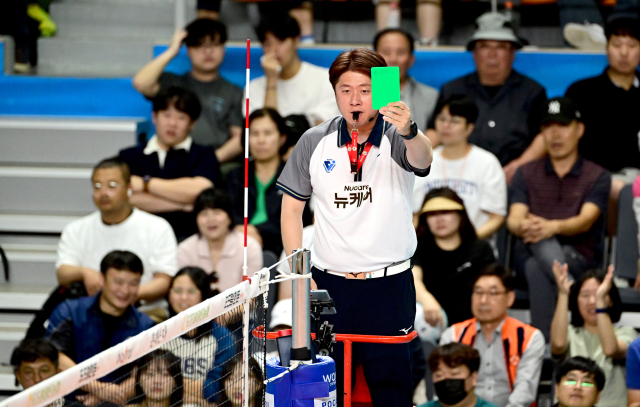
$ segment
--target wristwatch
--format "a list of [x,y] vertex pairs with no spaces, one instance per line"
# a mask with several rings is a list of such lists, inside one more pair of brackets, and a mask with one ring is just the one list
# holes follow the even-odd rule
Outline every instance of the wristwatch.
[[415,122],[411,121],[410,132],[408,135],[401,135],[401,137],[405,140],[410,140],[416,137],[418,133],[418,130],[417,125]]
[[149,183],[152,177],[149,175],[145,175],[143,178],[143,192],[148,193],[149,191]]

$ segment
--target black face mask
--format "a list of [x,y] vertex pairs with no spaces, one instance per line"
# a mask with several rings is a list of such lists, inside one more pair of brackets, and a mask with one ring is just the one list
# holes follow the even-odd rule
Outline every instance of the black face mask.
[[465,389],[465,379],[447,379],[434,383],[435,391],[439,399],[443,404],[450,405],[454,405],[462,401],[466,397],[468,393]]

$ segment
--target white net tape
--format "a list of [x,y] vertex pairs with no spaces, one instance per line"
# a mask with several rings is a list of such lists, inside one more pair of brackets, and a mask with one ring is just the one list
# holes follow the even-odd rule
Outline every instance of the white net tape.
[[[243,349],[248,352],[249,327],[247,310],[252,299],[268,292],[269,270],[265,268],[258,272],[248,281],[243,282],[163,322],[60,373],[1,402],[0,407],[37,407],[46,406],[55,401],[89,383],[101,378],[125,365],[138,359],[160,347],[164,344],[236,308],[244,306]],[[243,377],[248,377],[245,365]]]

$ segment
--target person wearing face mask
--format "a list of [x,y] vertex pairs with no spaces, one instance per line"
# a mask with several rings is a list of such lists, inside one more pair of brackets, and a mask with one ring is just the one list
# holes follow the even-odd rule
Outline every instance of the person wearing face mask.
[[[203,269],[209,276],[212,290],[223,291],[241,282],[243,274],[243,252],[244,238],[242,233],[233,229],[232,202],[229,196],[224,190],[209,188],[201,192],[194,204],[198,232],[185,240],[178,245],[178,268],[193,266]],[[263,267],[262,250],[258,241],[249,235],[247,239],[247,275],[251,276]]]
[[454,342],[436,348],[429,357],[428,362],[432,374],[435,390],[438,400],[432,400],[418,407],[498,407],[494,404],[486,401],[476,396],[475,387],[478,381],[478,372],[480,365],[480,356],[477,350],[470,346]]

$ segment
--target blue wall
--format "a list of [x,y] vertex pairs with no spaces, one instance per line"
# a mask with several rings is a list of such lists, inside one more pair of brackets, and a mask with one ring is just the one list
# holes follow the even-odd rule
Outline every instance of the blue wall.
[[[0,75],[0,115],[91,116],[130,117],[150,117],[150,103],[133,89],[130,78],[59,78]],[[605,55],[549,52],[519,52],[515,64],[516,69],[538,81],[546,88],[550,97],[563,94],[567,87],[575,80],[598,74],[606,67]],[[447,81],[474,70],[471,54],[463,51],[417,51],[416,62],[410,73],[419,80],[437,88]],[[229,46],[221,71],[222,76],[239,86],[244,88],[246,60],[246,46]],[[327,67],[342,50],[341,48],[324,48],[320,49],[300,49],[300,55],[303,60]],[[183,47],[180,55],[170,63],[167,70],[178,73],[189,71],[189,62]],[[261,48],[255,46],[251,51],[251,79],[262,75],[259,60],[262,53]],[[166,45],[153,48],[155,56],[166,49]],[[0,56],[3,49],[0,43]]]

